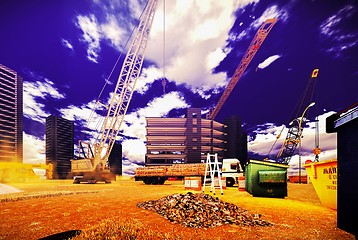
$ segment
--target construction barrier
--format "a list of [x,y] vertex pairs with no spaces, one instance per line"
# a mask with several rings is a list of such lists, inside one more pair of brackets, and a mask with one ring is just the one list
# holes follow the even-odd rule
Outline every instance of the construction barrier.
[[[214,187],[216,188],[220,188],[219,181],[219,180],[216,176],[214,179]],[[222,189],[226,189],[226,177],[222,177],[221,180],[222,185]]]
[[238,190],[241,191],[246,191],[245,186],[245,176],[241,175],[243,176],[239,176],[238,181]]
[[186,190],[189,190],[200,191],[202,186],[202,182],[201,177],[185,177],[184,180],[184,186]]
[[301,176],[294,175],[292,176],[287,177],[289,178],[289,182],[292,183],[302,183],[306,184],[308,183],[308,179],[307,175],[304,175],[300,177]]

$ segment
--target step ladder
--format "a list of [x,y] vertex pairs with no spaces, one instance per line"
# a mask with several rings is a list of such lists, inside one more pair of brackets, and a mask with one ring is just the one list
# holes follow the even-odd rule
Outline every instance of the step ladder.
[[202,191],[205,192],[206,182],[208,180],[210,180],[206,178],[209,176],[211,182],[210,187],[210,192],[213,192],[214,196],[216,194],[215,189],[215,175],[217,174],[218,181],[220,190],[221,191],[221,195],[223,195],[222,180],[222,174],[220,166],[222,163],[219,162],[218,159],[217,153],[213,154],[209,154],[209,152],[207,155],[205,171],[204,180],[203,184]]

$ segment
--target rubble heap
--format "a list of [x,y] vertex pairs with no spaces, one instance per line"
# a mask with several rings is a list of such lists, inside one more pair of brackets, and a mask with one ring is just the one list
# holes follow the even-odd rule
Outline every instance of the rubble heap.
[[157,200],[153,200],[142,202],[137,204],[137,207],[157,212],[172,223],[178,223],[190,228],[207,228],[219,226],[226,224],[234,224],[244,226],[272,226],[270,222],[260,219],[261,214],[251,214],[246,210],[237,206],[237,205],[225,202],[216,197],[201,193],[199,194],[194,194],[190,192],[184,194],[175,194],[167,196]]

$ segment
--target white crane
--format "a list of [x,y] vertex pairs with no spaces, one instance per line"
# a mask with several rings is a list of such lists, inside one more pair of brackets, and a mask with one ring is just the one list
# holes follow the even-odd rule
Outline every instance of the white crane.
[[105,167],[114,144],[119,133],[130,102],[135,89],[136,83],[141,71],[145,52],[157,4],[157,0],[149,0],[140,18],[140,22],[133,35],[133,39],[126,56],[114,91],[111,97],[107,114],[102,125],[98,139],[93,145],[88,147],[92,150],[88,154],[88,158],[77,160],[71,160],[71,172],[74,176],[74,183],[78,183],[82,181],[91,182],[103,181],[110,182],[110,172]]

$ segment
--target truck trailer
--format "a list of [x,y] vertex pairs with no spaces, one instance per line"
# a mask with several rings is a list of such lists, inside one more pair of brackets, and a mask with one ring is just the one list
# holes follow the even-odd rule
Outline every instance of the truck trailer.
[[[164,184],[167,179],[172,178],[176,178],[181,180],[185,177],[191,177],[195,176],[204,178],[205,175],[206,163],[194,163],[190,164],[183,164],[163,165],[139,167],[135,170],[135,181],[142,181],[146,184],[160,185]],[[221,170],[222,173],[222,177],[226,178],[226,186],[230,187],[238,183],[238,179],[241,174],[242,176],[242,168],[238,159],[223,159]]]

